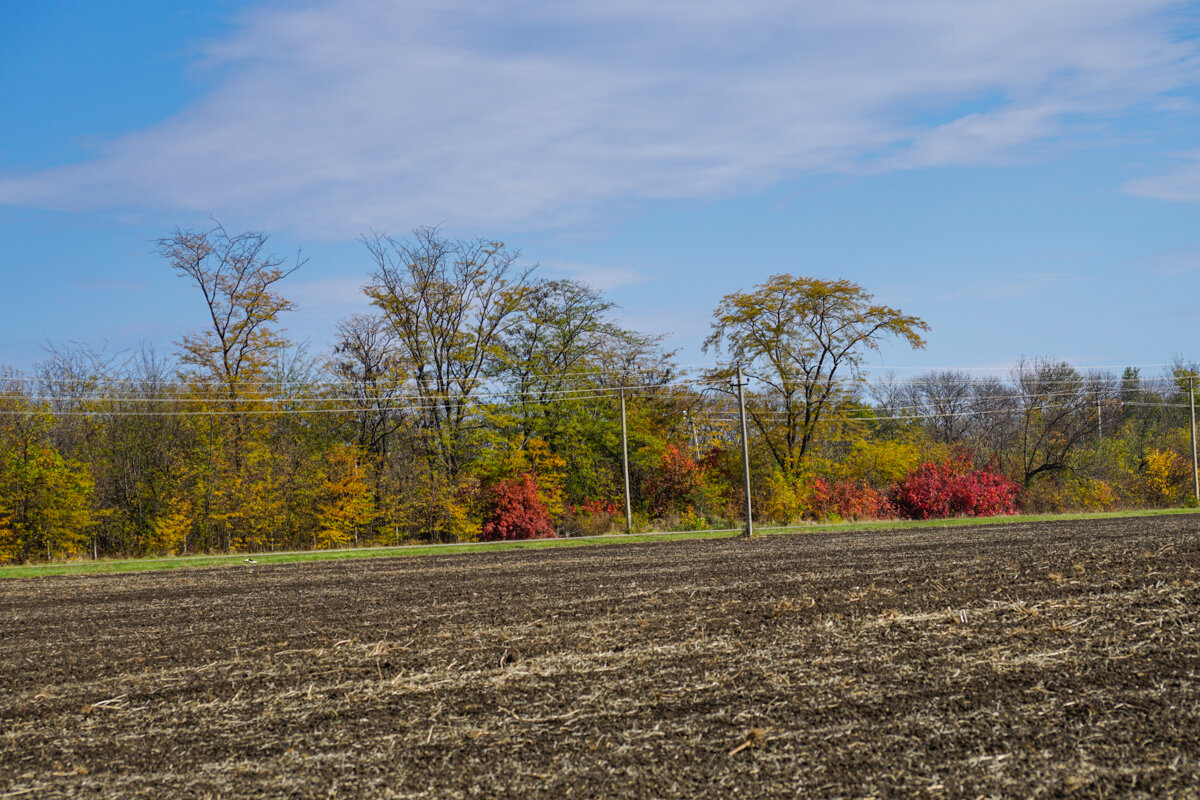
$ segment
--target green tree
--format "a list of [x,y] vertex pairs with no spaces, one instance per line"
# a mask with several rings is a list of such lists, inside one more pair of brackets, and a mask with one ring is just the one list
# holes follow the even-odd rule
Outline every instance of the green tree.
[[563,428],[571,414],[570,402],[579,389],[587,386],[589,375],[585,374],[595,367],[594,355],[613,341],[628,335],[605,317],[615,304],[604,299],[598,291],[580,282],[565,280],[539,282],[531,286],[521,313],[507,329],[502,341],[502,359],[498,366],[499,374],[511,390],[524,438],[540,436],[553,446],[557,444]]
[[1195,363],[1186,363],[1177,358],[1171,369],[1171,377],[1181,402],[1185,403],[1189,402],[1189,395],[1193,402],[1200,402],[1200,367]]
[[644,336],[616,325],[607,315],[615,306],[597,290],[575,280],[537,282],[530,290],[525,307],[504,336],[499,377],[510,391],[509,402],[496,408],[493,416],[499,436],[498,447],[523,446],[538,439],[565,462],[567,478],[564,491],[574,503],[598,497],[620,496],[620,441],[616,399],[623,387],[627,390],[631,441],[640,442],[650,437],[642,424],[680,418],[676,408],[664,408],[665,391],[658,390],[675,375],[669,353],[663,353],[659,337]]

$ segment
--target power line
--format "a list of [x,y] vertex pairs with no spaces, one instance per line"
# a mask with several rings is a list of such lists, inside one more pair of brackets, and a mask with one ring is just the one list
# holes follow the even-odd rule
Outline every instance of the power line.
[[[278,416],[343,413],[349,415],[414,412],[443,408],[443,402],[431,401],[420,403],[378,403],[348,406],[343,404],[326,406],[308,405],[302,408],[161,410],[157,409],[135,410],[101,409],[73,410],[57,410],[45,407],[25,409],[0,408],[0,416],[29,416],[48,415],[58,417],[167,417]],[[1059,405],[1044,403],[995,409],[973,409],[957,411],[934,411],[917,414],[876,414],[862,417],[849,417],[842,415],[841,419],[858,422],[893,421],[982,416],[997,414],[1017,415],[1031,411],[1063,407]],[[570,401],[610,400],[619,397],[621,387],[596,391],[587,395],[546,400],[547,405]],[[1122,402],[1122,407],[1187,408],[1186,404],[1164,403]],[[779,410],[753,411],[757,416],[786,417],[788,412]],[[1048,395],[1026,395],[1001,398],[1005,400],[1039,399]],[[463,402],[472,404],[480,408],[485,405],[483,398],[466,398]],[[701,412],[713,419],[726,412],[709,413]],[[1077,409],[1090,411],[1090,405],[1082,404]],[[899,407],[898,411],[908,410],[908,407]],[[624,387],[629,390],[645,387]]]
[[[565,379],[595,377],[613,377],[664,372],[686,373],[690,371],[713,373],[731,370],[734,364],[717,361],[678,365],[672,364],[614,369],[595,369],[546,373],[513,373],[519,379],[533,381],[560,381]],[[167,382],[150,379],[140,381],[128,378],[109,378],[102,376],[75,378],[47,376],[25,376],[19,373],[0,374],[0,384],[56,386],[94,386],[99,385],[137,387],[186,385],[188,377],[205,382],[218,391],[224,391],[229,384],[197,376],[183,376],[179,381]],[[369,378],[306,381],[284,378],[273,380],[236,380],[232,383],[239,388],[268,387],[273,389],[303,386],[310,383],[325,387],[349,386],[394,387],[412,386],[414,380],[410,377],[385,379]],[[935,374],[952,374],[958,372],[996,372],[995,367],[902,367],[898,369]],[[1185,362],[1096,366],[1088,369],[1161,368],[1192,364]],[[1065,382],[1092,382],[1105,379],[1120,381],[1119,377],[1081,373],[1077,378],[1066,378]],[[839,385],[865,383],[867,379],[860,375],[835,379],[828,382]],[[944,385],[944,381],[910,381],[903,381],[901,385]],[[976,377],[967,375],[968,383],[997,381],[989,376]],[[886,369],[859,365],[855,370],[873,372]],[[886,368],[890,372],[898,368]]]
[[[450,393],[435,392],[398,394],[386,394],[383,386],[360,386],[357,392],[308,392],[279,396],[262,393],[246,393],[232,397],[222,391],[186,391],[175,385],[170,393],[150,394],[114,394],[110,392],[132,385],[119,383],[108,384],[105,388],[111,393],[49,394],[31,394],[9,391],[0,393],[0,400],[64,403],[73,402],[153,403],[163,402],[192,403],[252,404],[256,403],[283,404],[302,402],[341,402],[382,398],[394,401],[401,400],[455,401],[476,398],[523,398],[538,399],[612,391],[661,391],[665,389],[699,387],[704,390],[726,391],[705,378],[689,378],[657,383],[597,385],[578,388],[562,387],[504,391],[493,388],[482,388],[477,391]],[[1100,386],[1080,380],[1068,379],[1054,381],[1029,381],[1042,390],[1017,394],[1011,392],[1030,388],[1021,382],[997,383],[992,381],[959,384],[965,388],[995,387],[1009,392],[995,396],[998,400],[1032,396],[1097,395],[1102,388],[1113,398],[1127,390],[1117,386]],[[899,384],[872,384],[852,379],[822,382],[820,388],[850,386],[863,389],[869,395],[880,396],[880,389],[945,385],[940,383],[910,382]],[[931,402],[988,399],[988,395],[929,395]],[[1137,391],[1152,391],[1158,388],[1177,388],[1174,380],[1165,379],[1138,387]],[[1055,393],[1048,389],[1067,385],[1067,390]],[[315,384],[319,388],[328,388],[341,384]]]

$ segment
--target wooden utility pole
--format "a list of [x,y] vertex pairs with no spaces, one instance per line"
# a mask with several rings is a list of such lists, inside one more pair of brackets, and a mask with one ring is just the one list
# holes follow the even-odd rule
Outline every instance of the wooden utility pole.
[[1200,466],[1197,459],[1196,425],[1195,416],[1195,396],[1196,392],[1195,385],[1196,378],[1193,374],[1189,379],[1189,396],[1190,424],[1189,429],[1192,453],[1194,498],[1200,506]]
[[750,473],[747,428],[744,398],[744,383],[742,369],[740,361],[737,366],[737,382],[741,430],[744,481],[745,499],[745,527],[743,535],[748,537],[753,535]]
[[625,391],[622,386],[620,398],[622,453],[626,532],[632,533],[632,523],[630,489],[628,458]]

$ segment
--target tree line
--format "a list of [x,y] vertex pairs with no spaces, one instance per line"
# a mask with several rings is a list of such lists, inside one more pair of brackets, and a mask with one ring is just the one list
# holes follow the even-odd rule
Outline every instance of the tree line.
[[626,527],[623,453],[627,452],[633,529],[732,527],[745,506],[734,376],[739,365],[746,379],[753,508],[760,525],[822,519],[1181,505],[1190,500],[1192,480],[1187,404],[1195,390],[1196,366],[1179,361],[1161,375],[1086,373],[1054,360],[1021,361],[1006,379],[947,370],[868,383],[864,360],[888,341],[921,349],[928,326],[919,318],[880,304],[858,284],[782,274],[722,299],[703,347],[715,366],[688,374],[661,339],[616,325],[611,301],[581,281],[546,279],[501,241],[447,238],[436,228],[420,228],[407,237],[363,237],[375,269],[364,289],[374,312],[341,320],[329,351],[315,354],[285,337],[286,281],[304,262],[273,255],[263,232],[230,233],[218,224],[209,230],[177,230],[157,241],[157,254],[203,299],[203,323],[181,336],[174,353],[109,353],[84,346],[50,347],[46,359],[26,374],[7,368],[0,377],[0,561],[203,552],[255,551],[612,532]]

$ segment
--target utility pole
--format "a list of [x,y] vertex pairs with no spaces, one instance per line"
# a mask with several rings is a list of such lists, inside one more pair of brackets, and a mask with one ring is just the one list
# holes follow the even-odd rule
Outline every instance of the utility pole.
[[1194,497],[1198,505],[1200,505],[1200,466],[1197,459],[1196,425],[1195,416],[1195,384],[1196,378],[1193,374],[1189,379],[1190,438],[1191,442],[1193,469],[1193,479]]
[[751,488],[746,417],[744,399],[744,383],[741,362],[737,366],[737,382],[741,432],[745,498],[745,529],[743,535],[748,537],[753,535],[751,495]]
[[626,532],[632,533],[632,523],[627,440],[626,413],[625,390],[622,386],[620,397],[622,452],[625,510]]

